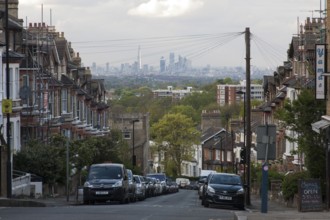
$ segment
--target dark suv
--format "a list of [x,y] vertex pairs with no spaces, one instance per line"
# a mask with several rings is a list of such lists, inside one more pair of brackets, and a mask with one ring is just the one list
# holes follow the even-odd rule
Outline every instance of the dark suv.
[[84,185],[83,192],[83,200],[84,204],[96,203],[94,201],[99,201],[104,202],[109,200],[112,201],[118,201],[121,203],[129,203],[129,184],[127,172],[126,168],[123,164],[109,163],[105,163],[103,164],[94,164],[90,167],[87,179]]
[[214,173],[209,175],[203,187],[202,204],[207,208],[210,204],[229,205],[234,206],[240,209],[244,209],[244,189],[241,180],[240,176],[235,174],[223,173]]

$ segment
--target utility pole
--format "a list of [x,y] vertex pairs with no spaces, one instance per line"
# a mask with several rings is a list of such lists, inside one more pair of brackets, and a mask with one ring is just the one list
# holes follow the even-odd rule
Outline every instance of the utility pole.
[[[10,113],[6,113],[7,123],[6,129],[7,141],[7,190],[7,198],[11,198],[12,196],[12,180],[11,159],[11,147],[10,140],[11,130],[10,117]],[[6,11],[5,9],[6,25],[5,33],[6,45],[6,90],[7,100],[10,100],[10,80],[9,57],[9,27],[8,6],[8,0],[5,1],[6,7],[5,5]]]
[[246,51],[246,104],[246,163],[247,169],[246,182],[247,186],[246,191],[246,205],[251,205],[250,195],[251,179],[250,181],[251,163],[251,138],[252,140],[251,134],[252,136],[251,129],[251,92],[250,65],[250,59],[251,61],[250,54],[250,29],[247,27],[245,31]]

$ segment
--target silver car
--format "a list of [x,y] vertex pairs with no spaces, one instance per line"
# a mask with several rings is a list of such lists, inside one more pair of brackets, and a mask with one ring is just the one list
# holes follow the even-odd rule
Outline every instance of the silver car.
[[136,185],[136,198],[141,201],[145,199],[146,197],[146,184],[142,176],[138,175],[133,175],[134,180]]

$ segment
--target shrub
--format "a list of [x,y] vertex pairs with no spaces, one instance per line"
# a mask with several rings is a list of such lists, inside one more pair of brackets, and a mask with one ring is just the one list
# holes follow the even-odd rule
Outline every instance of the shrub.
[[292,173],[285,176],[283,181],[282,186],[283,196],[286,201],[288,201],[294,198],[294,195],[298,193],[298,180],[301,179],[307,179],[308,177],[308,173],[306,172],[298,172],[296,173]]

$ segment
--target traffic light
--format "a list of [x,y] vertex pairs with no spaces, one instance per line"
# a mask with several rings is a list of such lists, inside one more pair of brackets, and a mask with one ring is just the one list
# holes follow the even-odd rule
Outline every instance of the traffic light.
[[246,164],[246,149],[247,148],[243,147],[240,152],[240,156],[241,158],[240,163],[242,164]]

